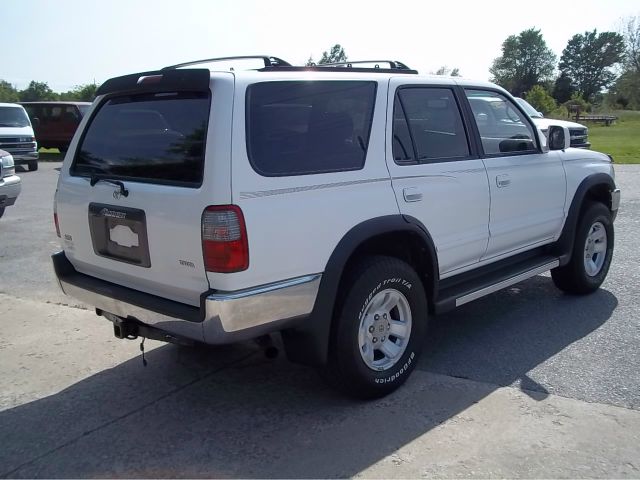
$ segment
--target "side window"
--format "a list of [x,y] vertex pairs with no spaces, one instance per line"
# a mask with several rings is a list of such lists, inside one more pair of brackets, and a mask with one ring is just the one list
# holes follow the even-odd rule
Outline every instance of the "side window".
[[394,160],[398,163],[425,162],[448,159],[469,157],[469,147],[467,137],[457,103],[452,91],[448,88],[428,87],[411,87],[398,90],[394,104],[393,145]]
[[493,91],[473,90],[464,90],[469,101],[480,135],[485,154],[526,153],[532,153],[537,152],[536,138],[530,123],[524,119],[523,115],[511,101],[502,95]]
[[247,151],[251,164],[258,173],[265,176],[278,176],[299,175],[361,169],[364,165],[369,139],[375,101],[376,83],[367,81],[282,81],[278,82],[263,82],[252,85],[247,89],[246,116],[246,132]]

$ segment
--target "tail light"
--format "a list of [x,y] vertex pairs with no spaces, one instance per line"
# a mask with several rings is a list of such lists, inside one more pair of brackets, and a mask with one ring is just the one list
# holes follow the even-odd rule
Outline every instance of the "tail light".
[[247,269],[249,265],[249,258],[248,245],[245,222],[241,209],[233,204],[224,206],[209,206],[203,212],[201,225],[202,229],[202,241],[205,270],[212,272],[228,273],[242,271]]

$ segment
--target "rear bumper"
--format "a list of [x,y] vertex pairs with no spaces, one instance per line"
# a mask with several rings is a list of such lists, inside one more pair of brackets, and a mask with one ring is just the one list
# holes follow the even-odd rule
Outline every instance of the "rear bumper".
[[209,291],[202,294],[200,307],[183,304],[108,282],[76,271],[63,252],[52,255],[55,274],[64,293],[95,307],[99,313],[108,313],[107,318],[114,316],[139,322],[176,336],[211,344],[223,344],[250,339],[292,326],[302,321],[312,311],[322,275],[317,274],[234,292]]

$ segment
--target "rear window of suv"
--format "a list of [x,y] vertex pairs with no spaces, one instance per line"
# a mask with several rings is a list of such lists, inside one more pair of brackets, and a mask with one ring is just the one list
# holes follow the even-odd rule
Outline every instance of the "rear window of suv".
[[376,83],[367,81],[280,81],[259,83],[250,86],[247,91],[247,148],[250,161],[254,169],[263,176],[282,176],[312,174],[361,169],[364,165],[368,144],[375,101]]
[[208,93],[167,93],[142,94],[112,98],[102,104],[86,129],[71,170],[71,175],[84,176],[105,176],[109,178],[192,187],[201,186],[204,164],[204,153],[210,103]]

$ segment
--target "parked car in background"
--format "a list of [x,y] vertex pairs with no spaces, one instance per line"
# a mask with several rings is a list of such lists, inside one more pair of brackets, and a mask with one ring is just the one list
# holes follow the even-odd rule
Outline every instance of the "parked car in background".
[[14,204],[21,190],[21,180],[15,173],[15,169],[14,160],[11,154],[3,150],[0,150],[0,217],[2,217],[6,207]]
[[550,124],[566,127],[569,129],[570,135],[570,146],[580,148],[588,148],[592,145],[588,141],[588,128],[581,124],[568,121],[544,118],[544,115],[538,111],[524,99],[517,97],[515,99],[518,103],[532,119],[535,125],[542,130],[546,136],[548,132],[548,128]]
[[65,153],[77,128],[84,115],[91,104],[90,102],[22,102],[34,126],[36,139],[42,148],[56,148]]
[[36,170],[38,166],[38,149],[31,123],[24,108],[20,104],[6,103],[0,103],[0,149],[4,150],[12,155],[13,161],[16,165],[26,164],[30,170]]

